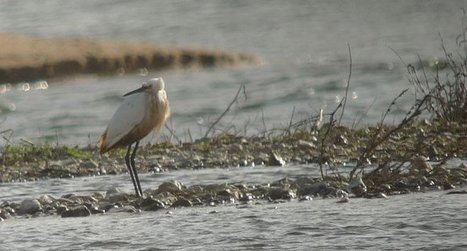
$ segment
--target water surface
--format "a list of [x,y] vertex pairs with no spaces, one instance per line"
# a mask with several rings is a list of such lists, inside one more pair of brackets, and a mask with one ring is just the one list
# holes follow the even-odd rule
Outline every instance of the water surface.
[[[0,116],[2,130],[10,129],[0,144],[23,142],[80,145],[94,144],[126,92],[136,88],[148,77],[164,76],[173,113],[169,124],[180,140],[187,141],[203,136],[207,128],[225,109],[241,84],[246,84],[246,95],[241,97],[218,127],[240,134],[253,134],[287,126],[290,119],[297,121],[317,114],[321,108],[330,113],[343,96],[349,71],[349,44],[352,52],[352,76],[344,123],[350,125],[357,122],[362,126],[378,121],[392,99],[404,89],[409,87],[404,66],[391,48],[408,63],[416,63],[419,57],[428,61],[442,58],[440,36],[444,39],[449,50],[454,48],[455,39],[461,30],[462,10],[466,1],[274,1],[269,0],[249,1],[90,1],[0,1],[0,31],[46,37],[87,37],[103,40],[139,40],[178,46],[210,48],[254,54],[265,62],[261,65],[206,70],[197,69],[151,72],[147,75],[127,75],[111,77],[87,76],[49,81],[48,89],[26,88],[22,86],[0,85]],[[7,250],[232,250],[286,249],[297,250],[331,250],[335,249],[368,250],[467,250],[466,195],[447,195],[443,192],[428,192],[373,200],[355,199],[346,204],[338,204],[333,200],[293,201],[280,204],[234,205],[166,210],[136,214],[113,214],[67,219],[49,217],[8,219],[0,224],[0,250]],[[262,167],[184,171],[141,175],[144,188],[154,188],[166,180],[176,179],[186,184],[202,184],[244,182],[271,182],[281,178],[317,175],[316,165],[278,168]],[[127,175],[55,179],[27,183],[0,184],[0,200],[19,201],[44,194],[59,196],[71,192],[88,194],[97,191],[103,192],[114,186],[131,192],[131,183]],[[400,120],[414,100],[412,89],[394,108],[387,122],[392,123]],[[163,128],[161,136],[149,135],[148,141],[168,139],[169,131]]]

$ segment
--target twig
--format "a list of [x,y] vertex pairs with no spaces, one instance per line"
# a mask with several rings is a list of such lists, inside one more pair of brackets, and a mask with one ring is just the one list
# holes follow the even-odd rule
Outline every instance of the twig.
[[364,112],[360,117],[358,120],[354,120],[354,121],[351,128],[353,129],[357,127],[363,119],[365,117],[369,114],[368,113],[373,106],[376,102],[377,98],[374,98],[372,102],[367,108]]
[[339,127],[341,124],[341,122],[345,109],[348,96],[348,94],[350,83],[352,72],[352,57],[350,44],[346,44],[348,45],[349,59],[349,72],[347,81],[346,86],[345,96],[343,99],[343,104],[342,109],[338,123]]
[[170,132],[171,136],[171,137],[175,138],[175,140],[179,143],[181,143],[182,142],[175,133],[173,129],[172,119],[168,120],[170,121],[170,128],[167,124],[167,123],[164,125],[166,129]]
[[24,143],[31,145],[29,146],[34,146],[34,142],[33,144],[32,142],[22,138],[19,140]]
[[293,106],[293,108],[289,123],[288,129],[287,130],[289,136],[291,134],[291,130],[293,122],[293,118],[295,113],[295,106]]
[[265,121],[264,115],[264,111],[262,107],[261,111],[261,115],[263,127],[263,136],[266,136],[267,131],[267,127]]
[[384,121],[387,116],[391,110],[392,108],[392,106],[394,106],[397,100],[405,94],[408,90],[409,89],[404,89],[399,95],[394,98],[388,107],[383,115],[381,120],[379,124],[380,124],[380,129],[382,128]]
[[227,113],[230,109],[232,105],[236,102],[237,102],[239,94],[242,89],[246,100],[246,93],[245,86],[243,83],[239,88],[234,98],[223,113],[212,123],[206,132],[204,136],[206,138],[214,127]]
[[325,175],[324,175],[322,166],[324,158],[325,150],[326,152],[325,146],[325,142],[331,130],[334,126],[334,117],[335,113],[339,110],[342,105],[342,102],[340,102],[338,106],[335,109],[330,115],[329,123],[326,131],[321,141],[320,154],[318,163],[320,168],[320,172],[323,179],[325,178]]
[[[429,98],[430,95],[426,95],[423,99],[414,105],[409,111],[405,117],[399,124],[398,126],[390,130],[380,138],[379,135],[381,133],[385,116],[383,116],[383,119],[380,124],[380,127],[376,134],[370,138],[374,139],[362,153],[358,159],[357,164],[349,174],[350,180],[352,179],[355,172],[359,169],[363,169],[363,163],[373,154],[377,147],[387,140],[391,135],[405,127],[408,123],[421,114],[423,107]],[[393,101],[390,106],[392,106],[398,98],[402,96],[407,90],[402,91]],[[390,109],[388,107],[388,112]]]

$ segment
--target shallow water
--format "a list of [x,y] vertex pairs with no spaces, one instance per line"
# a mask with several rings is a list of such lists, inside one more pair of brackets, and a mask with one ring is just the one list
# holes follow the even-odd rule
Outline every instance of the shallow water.
[[[256,204],[234,204],[209,207],[179,208],[133,214],[129,213],[112,213],[81,218],[61,218],[57,216],[8,219],[0,224],[0,234],[9,237],[0,239],[0,250],[116,250],[236,250],[281,249],[304,250],[308,249],[393,250],[462,250],[467,248],[467,202],[466,195],[446,195],[445,191],[429,192],[395,196],[384,199],[351,199],[349,203],[336,203],[336,199],[315,199],[311,201],[297,201],[275,204],[261,201]],[[159,174],[143,174],[141,181],[144,188],[155,188],[163,181],[176,179],[187,185],[198,184],[217,184],[225,182],[252,183],[271,182],[284,177],[295,177],[318,174],[317,166],[304,166],[274,167],[253,167],[225,169],[184,170]],[[125,191],[132,192],[130,177],[126,175],[88,177],[34,182],[17,184],[2,184],[0,188],[1,200],[17,201],[45,193],[57,197],[70,192],[89,194],[95,191],[104,191],[115,186]],[[11,196],[4,196],[13,190],[24,193]]]
[[355,199],[346,204],[339,204],[332,200],[317,200],[302,202],[293,201],[281,204],[269,204],[209,207],[165,210],[135,214],[118,213],[84,218],[64,219],[57,217],[9,220],[0,225],[1,232],[9,237],[0,241],[0,247],[4,250],[14,249],[19,250],[112,250],[116,249],[123,250],[236,250],[281,249],[304,250],[310,248],[318,249],[383,250],[462,250],[467,248],[465,237],[467,233],[467,225],[465,196],[446,196],[441,191],[427,194],[406,195],[376,200]]
[[[180,140],[187,141],[203,136],[209,124],[223,112],[241,84],[246,84],[246,98],[242,96],[219,127],[236,126],[231,132],[250,134],[287,126],[291,117],[295,121],[317,114],[320,108],[330,113],[344,93],[349,70],[348,43],[351,47],[353,63],[351,83],[344,122],[349,125],[356,123],[360,126],[378,121],[392,99],[405,88],[409,88],[404,67],[391,47],[408,63],[416,63],[418,54],[424,61],[442,58],[439,33],[449,48],[454,48],[454,40],[461,30],[463,1],[269,1],[109,1],[0,1],[0,31],[49,37],[82,36],[106,40],[141,40],[173,45],[223,49],[253,54],[264,60],[262,65],[210,70],[197,69],[151,72],[147,75],[127,75],[111,77],[90,76],[51,81],[47,89],[0,85],[0,131],[8,129],[1,144],[24,142],[81,145],[94,144],[121,100],[121,95],[137,87],[148,77],[164,76],[172,109],[170,125]],[[236,205],[166,210],[136,214],[119,213],[71,219],[49,217],[8,219],[0,224],[0,250],[131,250],[220,250],[290,249],[295,250],[363,249],[370,250],[467,250],[466,195],[447,195],[443,192],[429,192],[373,200],[355,199],[346,204],[337,204],[333,199],[278,204]],[[266,167],[176,171],[158,174],[142,174],[143,188],[154,188],[164,181],[176,179],[187,185],[232,182],[270,182],[283,178],[317,174],[316,166]],[[118,175],[64,179],[55,179],[26,183],[0,184],[0,200],[19,201],[44,194],[59,196],[72,192],[87,194],[116,186],[126,191],[132,191],[129,175]],[[387,122],[399,121],[413,101],[413,90],[395,106]],[[162,136],[150,135],[147,140],[168,139],[169,131],[163,128]]]
[[[347,44],[351,45],[353,64],[349,98],[344,119],[345,124],[361,126],[378,121],[394,97],[410,85],[406,79],[404,66],[391,48],[395,50],[407,63],[418,63],[417,54],[422,60],[432,61],[442,57],[440,34],[449,50],[453,48],[461,27],[463,1],[354,1],[350,2],[308,1],[245,1],[239,2],[206,0],[194,3],[183,1],[119,1],[116,5],[115,1],[48,1],[40,2],[4,1],[0,2],[0,31],[48,37],[88,37],[105,40],[141,40],[170,45],[221,49],[253,54],[265,61],[261,66],[244,66],[219,70],[156,71],[146,76],[130,75],[97,78],[91,77],[51,81],[48,89],[41,89],[0,86],[0,110],[1,128],[13,131],[2,135],[14,142],[29,141],[36,144],[44,143],[81,145],[94,144],[118,105],[123,94],[138,87],[148,77],[163,76],[166,82],[173,113],[170,125],[181,141],[202,137],[209,126],[227,107],[241,84],[246,84],[246,98],[242,95],[229,114],[221,122],[218,128],[234,133],[251,134],[286,127],[291,119],[295,122],[317,114],[321,108],[330,113],[344,94],[349,70],[349,57]],[[387,123],[400,120],[414,100],[413,91],[409,91],[392,110]],[[163,130],[162,134],[169,135],[168,130]]]

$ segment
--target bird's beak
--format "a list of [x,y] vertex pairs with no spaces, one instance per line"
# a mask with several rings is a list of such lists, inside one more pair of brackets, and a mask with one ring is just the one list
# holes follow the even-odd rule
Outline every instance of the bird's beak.
[[147,89],[151,87],[152,86],[147,85],[143,85],[142,87],[127,93],[122,96],[127,96],[137,93],[143,92]]

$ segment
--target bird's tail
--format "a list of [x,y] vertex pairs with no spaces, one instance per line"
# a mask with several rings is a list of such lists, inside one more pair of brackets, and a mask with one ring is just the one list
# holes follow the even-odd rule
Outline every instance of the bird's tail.
[[106,148],[105,142],[107,134],[107,128],[100,136],[97,143],[97,146],[99,150],[99,153],[102,154],[106,152],[107,150],[107,146]]

